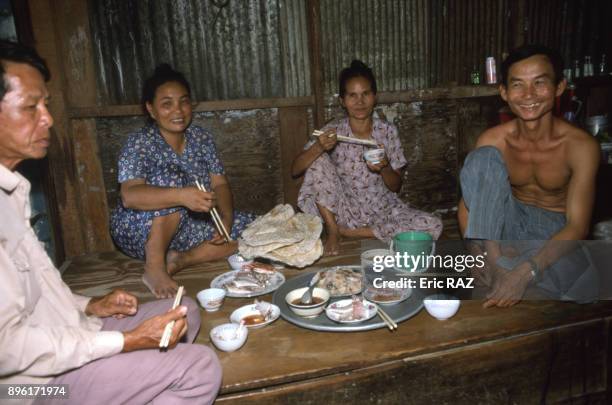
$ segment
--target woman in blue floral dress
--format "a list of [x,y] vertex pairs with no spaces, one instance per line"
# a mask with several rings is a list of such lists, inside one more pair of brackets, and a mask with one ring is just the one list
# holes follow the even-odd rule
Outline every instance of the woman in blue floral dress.
[[[233,241],[228,243],[217,232],[209,212],[215,205],[227,230],[234,241],[251,221],[255,218],[253,214],[234,212],[231,190],[211,134],[207,130],[191,124],[192,116],[192,107],[189,84],[182,74],[173,70],[168,64],[157,66],[154,75],[144,83],[142,102],[151,119],[149,124],[129,136],[120,153],[118,164],[118,178],[121,198],[111,217],[111,234],[118,247],[129,256],[146,260],[143,280],[157,298],[173,297],[178,285],[171,276],[184,267],[225,257],[236,251],[237,243]],[[197,180],[210,192],[200,191],[196,186]]]

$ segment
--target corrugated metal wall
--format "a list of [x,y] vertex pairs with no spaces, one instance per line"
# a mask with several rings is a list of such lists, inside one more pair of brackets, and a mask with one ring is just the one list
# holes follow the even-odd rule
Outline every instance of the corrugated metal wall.
[[302,96],[310,94],[310,80],[305,5],[302,0],[256,0],[246,1],[222,0],[89,0],[90,19],[98,72],[99,102],[103,104],[132,104],[138,102],[143,81],[159,63],[168,62],[187,76],[196,100]]
[[536,2],[528,2],[527,19],[526,23],[528,43],[542,43],[560,50],[565,62],[565,67],[572,67],[572,61],[579,60],[581,67],[585,55],[591,56],[593,64],[598,64],[602,53],[610,56],[612,49],[612,2],[608,0],[540,0]]
[[361,59],[373,69],[377,78],[379,91],[393,91],[440,86],[450,83],[467,84],[473,67],[483,70],[486,56],[494,56],[499,60],[507,48],[508,36],[508,0],[332,0],[321,0],[322,52],[325,88],[327,94],[337,93],[337,77],[342,68],[349,65],[353,58]]
[[[99,99],[102,104],[137,103],[143,80],[158,62],[169,62],[185,73],[191,81],[196,100],[303,96],[311,94],[310,64],[306,18],[306,0],[90,0],[89,5],[99,79]],[[321,50],[324,90],[327,96],[337,93],[337,74],[355,58],[361,59],[373,68],[381,91],[397,91],[457,84],[468,84],[471,71],[477,69],[484,80],[484,61],[487,56],[494,56],[499,63],[511,44],[510,10],[511,0],[320,0],[321,30]],[[609,39],[612,2],[608,0],[525,0],[526,11],[525,28],[527,42],[538,42],[559,48],[568,60],[591,54],[596,62],[600,54],[610,48]]]

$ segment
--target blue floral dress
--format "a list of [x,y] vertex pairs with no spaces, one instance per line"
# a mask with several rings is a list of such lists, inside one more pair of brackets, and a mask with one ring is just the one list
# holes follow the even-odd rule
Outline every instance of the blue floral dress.
[[[224,167],[218,155],[211,132],[192,124],[185,132],[185,148],[182,154],[177,154],[165,141],[156,125],[152,124],[144,127],[129,136],[120,153],[118,164],[118,178],[119,184],[134,179],[144,179],[146,184],[161,187],[178,188],[195,185],[196,179],[209,190],[211,189],[211,174],[224,174]],[[216,230],[210,214],[193,212],[184,207],[175,207],[157,210],[138,210],[125,208],[119,198],[117,208],[112,212],[110,228],[113,239],[118,247],[128,256],[145,259],[145,247],[154,217],[168,215],[178,211],[181,217],[177,231],[170,244],[169,249],[180,251],[187,251],[212,238]],[[255,219],[255,214],[235,211],[231,234],[233,239],[237,239],[247,225]]]

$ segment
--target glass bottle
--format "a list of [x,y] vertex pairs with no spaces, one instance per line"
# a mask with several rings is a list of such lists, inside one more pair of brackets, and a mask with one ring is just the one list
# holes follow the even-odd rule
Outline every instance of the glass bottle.
[[480,83],[480,72],[476,64],[475,66],[474,64],[473,69],[470,75],[470,81],[472,85],[479,85]]
[[575,61],[574,59],[573,77],[574,79],[579,78],[581,77],[581,73],[580,62],[577,58]]
[[584,60],[583,71],[583,76],[586,77],[593,76],[593,67],[590,56],[585,56]]
[[598,72],[599,75],[602,76],[607,74],[607,66],[606,55],[604,54],[602,54],[599,65]]

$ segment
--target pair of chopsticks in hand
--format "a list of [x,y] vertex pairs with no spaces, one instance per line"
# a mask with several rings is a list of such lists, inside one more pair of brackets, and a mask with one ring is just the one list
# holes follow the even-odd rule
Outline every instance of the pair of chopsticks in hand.
[[[175,321],[171,321],[166,325],[159,344],[160,349],[164,349],[168,347],[173,328],[175,324]],[[184,290],[184,286],[179,286],[172,308],[172,310],[176,309],[180,303],[183,295]]]
[[[337,135],[337,140],[343,142],[351,143],[369,146],[378,147],[378,146],[375,141],[371,140],[350,137],[341,135]],[[312,135],[317,138],[325,132],[319,130],[315,130]]]
[[[211,211],[211,215],[219,234],[223,236],[226,241],[227,242],[233,241],[232,240],[220,217],[218,212],[214,206]],[[207,192],[206,188],[200,183],[196,179],[196,185],[200,191]]]
[[390,331],[395,331],[398,327],[397,325],[389,315],[384,311],[383,311],[379,305],[377,305],[377,312],[380,317],[386,325]]

